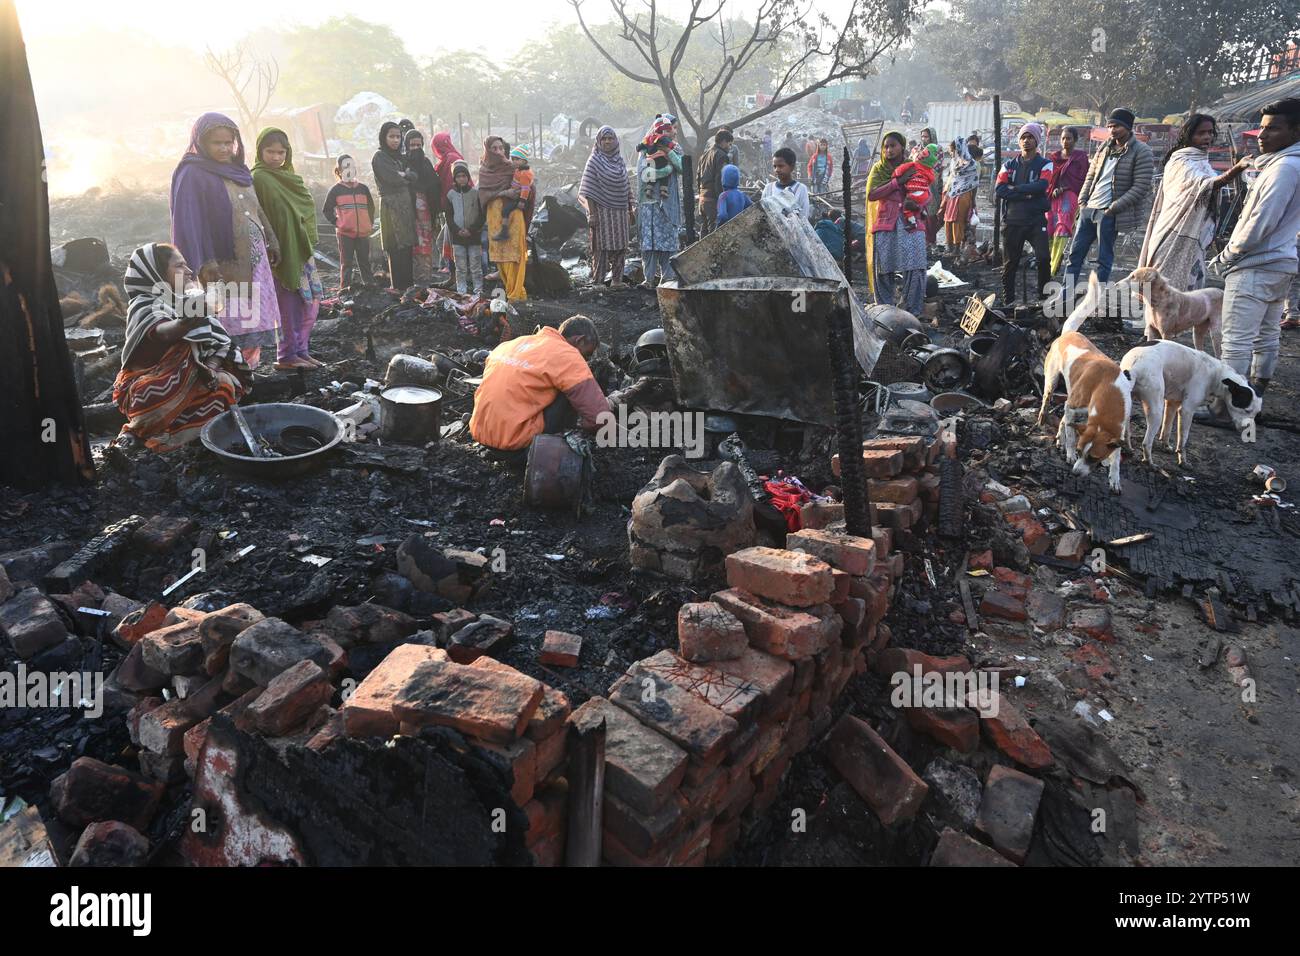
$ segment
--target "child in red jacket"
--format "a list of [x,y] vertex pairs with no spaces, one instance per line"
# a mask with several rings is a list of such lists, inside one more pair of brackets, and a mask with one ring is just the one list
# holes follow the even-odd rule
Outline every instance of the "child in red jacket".
[[340,181],[332,187],[326,198],[323,211],[326,218],[334,224],[339,245],[340,291],[349,285],[353,262],[357,265],[362,284],[367,287],[373,284],[370,261],[369,241],[372,232],[375,212],[374,202],[369,188],[358,180],[356,163],[350,155],[340,155],[336,163],[336,175]]
[[806,169],[809,181],[813,184],[813,190],[819,193],[825,192],[829,189],[834,167],[834,162],[829,149],[829,141],[825,138],[819,138],[817,142],[816,152],[809,158]]
[[905,208],[902,213],[906,229],[911,232],[917,228],[918,213],[926,209],[930,201],[932,189],[937,177],[935,171],[941,153],[937,145],[930,144],[920,150],[912,161],[901,165],[894,171],[894,178],[901,179],[907,197],[913,200],[919,208],[914,210]]

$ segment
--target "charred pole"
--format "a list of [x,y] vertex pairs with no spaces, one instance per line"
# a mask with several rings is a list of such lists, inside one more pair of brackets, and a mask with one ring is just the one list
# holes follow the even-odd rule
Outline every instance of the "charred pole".
[[1002,168],[1001,133],[1002,126],[1000,96],[994,94],[993,101],[994,142],[995,161],[991,185],[993,193],[993,208],[994,212],[993,235],[990,263],[997,266],[1001,262],[1000,243],[1001,221],[1001,201],[996,196],[997,180]]
[[46,183],[42,134],[23,39],[13,1],[0,0],[0,154],[5,160],[6,175],[0,178],[0,349],[0,442],[7,452],[0,460],[0,483],[23,489],[93,481],[94,470],[70,353],[66,342],[62,312],[50,254],[48,187]]
[[682,173],[683,201],[685,217],[686,240],[688,245],[693,244],[697,238],[695,223],[695,199],[693,157],[689,154],[682,157]]
[[849,297],[853,295],[852,288],[846,286],[830,311],[827,321],[829,355],[832,375],[832,388],[847,534],[863,537],[871,537],[869,501],[863,457],[863,435],[860,406],[857,395],[857,380]]
[[851,208],[852,176],[850,166],[850,154],[847,144],[843,148],[842,168],[843,214],[842,218],[843,226],[843,243],[842,270],[846,281],[851,287],[852,281],[852,257]]

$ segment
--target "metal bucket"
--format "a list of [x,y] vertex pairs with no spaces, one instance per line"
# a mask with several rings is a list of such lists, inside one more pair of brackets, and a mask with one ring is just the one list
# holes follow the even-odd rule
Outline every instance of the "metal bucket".
[[437,389],[403,385],[385,389],[380,394],[382,417],[380,436],[385,441],[416,445],[422,445],[440,438],[442,392]]
[[576,513],[580,507],[588,471],[586,458],[569,447],[562,435],[544,435],[535,436],[530,446],[524,478],[524,501],[528,506],[553,510],[571,510]]

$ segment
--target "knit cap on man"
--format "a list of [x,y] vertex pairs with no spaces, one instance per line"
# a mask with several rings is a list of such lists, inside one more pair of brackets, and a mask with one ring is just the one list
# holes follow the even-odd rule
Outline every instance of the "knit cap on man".
[[1112,111],[1108,119],[1108,123],[1118,123],[1123,125],[1131,131],[1135,122],[1135,115],[1132,111],[1122,108],[1118,108]]

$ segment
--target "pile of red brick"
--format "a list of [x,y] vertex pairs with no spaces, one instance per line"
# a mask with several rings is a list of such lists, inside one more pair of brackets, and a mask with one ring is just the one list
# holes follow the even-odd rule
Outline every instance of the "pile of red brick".
[[128,847],[134,860],[142,856],[149,843],[138,831],[148,825],[167,785],[191,776],[212,715],[220,711],[235,718],[243,727],[271,736],[299,735],[304,741],[317,737],[333,712],[327,704],[334,693],[333,680],[346,664],[346,651],[325,631],[305,633],[276,618],[267,618],[248,604],[235,604],[208,613],[185,605],[171,609],[152,603],[129,610],[110,634],[128,653],[105,684],[105,709],[125,709],[129,736],[138,749],[139,774],[81,757],[51,788],[55,812],[68,825],[85,829],[77,851],[85,859],[120,858]]
[[525,841],[536,865],[558,865],[563,860],[567,799],[565,726],[571,710],[567,697],[561,692],[490,657],[482,655],[468,664],[457,663],[442,648],[407,643],[396,648],[358,685],[341,709],[341,731],[352,737],[418,735],[424,727],[443,726],[459,731],[469,744],[500,769],[511,790],[511,798],[529,819]]
[[888,630],[882,624],[901,554],[878,562],[876,551],[889,549],[890,533],[884,530],[875,541],[822,530],[807,530],[788,535],[786,550],[757,547],[734,552],[725,558],[729,588],[713,595],[711,601],[682,605],[678,615],[679,651],[664,651],[633,664],[604,697],[592,698],[578,710],[605,716],[607,730],[603,846],[605,860],[618,865],[699,865],[726,857],[745,828],[770,808],[792,758],[830,728],[832,703],[853,675],[867,668],[867,658],[888,642]]
[[[863,442],[863,462],[868,484],[872,526],[899,531],[908,530],[921,523],[923,516],[931,526],[937,523],[939,503],[939,479],[938,458],[942,455],[955,457],[955,446],[950,439],[899,436],[874,438]],[[837,477],[841,474],[839,456],[832,457],[832,472]]]

